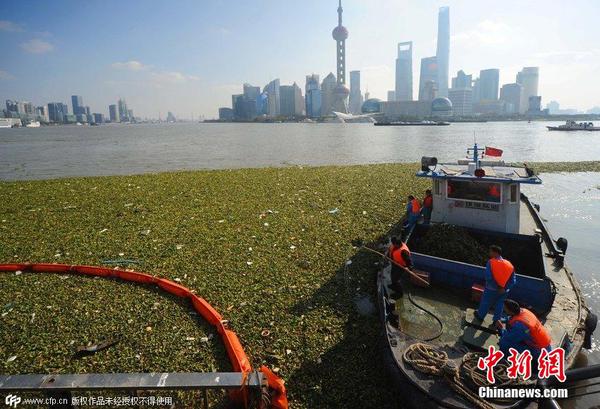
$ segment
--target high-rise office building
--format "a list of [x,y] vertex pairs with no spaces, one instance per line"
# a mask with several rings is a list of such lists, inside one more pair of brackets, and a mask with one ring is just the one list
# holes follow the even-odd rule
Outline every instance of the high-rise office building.
[[[437,57],[434,56],[432,57],[421,58],[420,76],[419,83],[419,100],[424,101],[431,100],[430,98],[431,94],[430,90],[435,86],[437,90],[438,70]],[[432,86],[431,82],[435,83]]]
[[251,85],[246,82],[243,86],[243,94],[246,99],[249,100],[255,101],[257,113],[261,113],[262,109],[261,102],[261,92],[260,87]]
[[310,118],[317,118],[321,116],[321,100],[322,96],[321,92],[319,75],[313,74],[311,75],[306,75],[305,95],[306,115]]
[[43,122],[49,122],[48,106],[40,106],[36,108],[36,115],[39,120]]
[[322,82],[321,87],[321,116],[329,116],[333,114],[334,92],[337,86],[336,76],[332,73],[329,73]]
[[479,101],[498,101],[499,81],[499,69],[486,69],[480,71],[479,84]]
[[110,121],[114,123],[116,122],[120,122],[119,120],[118,109],[116,104],[111,104],[113,105],[109,105],[109,117]]
[[105,122],[104,118],[104,114],[100,113],[93,113],[93,122],[97,124],[101,124]]
[[505,113],[510,114],[515,114],[520,113],[520,109],[522,94],[522,86],[517,83],[513,83],[509,84],[505,84],[501,87],[500,94],[500,100],[504,102]]
[[473,95],[473,90],[469,87],[463,87],[461,88],[450,88],[448,91],[448,97],[452,103],[453,115],[458,117],[465,116],[471,116],[473,113],[473,103],[472,99]]
[[129,116],[127,105],[125,100],[119,98],[118,103],[118,110],[119,118],[121,122],[129,122],[130,119]]
[[333,29],[332,34],[333,39],[336,41],[336,54],[337,84],[332,94],[332,111],[347,113],[348,111],[348,97],[350,93],[349,89],[346,86],[346,53],[345,42],[348,37],[349,33],[347,28],[343,26],[342,18],[343,14],[342,2],[339,0],[339,5],[337,10],[338,16],[338,25]]
[[530,96],[528,100],[528,113],[537,114],[541,112],[542,101],[541,103],[541,96]]
[[76,95],[72,95],[71,97],[72,105],[72,111],[74,115],[86,114],[84,113],[85,108],[83,105],[83,101],[81,96]]
[[296,118],[302,116],[304,111],[304,101],[302,96],[302,92],[299,86],[295,83],[292,85],[283,85],[280,87],[281,115],[287,117],[294,117]]
[[395,100],[400,101],[409,101],[413,100],[413,84],[412,61],[412,42],[403,42],[398,44],[398,56],[396,60],[395,94]]
[[280,104],[280,79],[275,79],[268,84],[264,87],[263,91],[266,95],[267,100],[266,104],[267,106],[266,115],[271,117],[275,117],[279,116],[281,111]]
[[439,9],[438,20],[438,27],[437,50],[436,54],[438,69],[438,90],[439,96],[444,97],[448,96],[449,61],[450,35],[450,26],[449,7],[442,7]]
[[361,113],[361,108],[363,100],[361,89],[361,82],[360,71],[350,71],[350,88],[349,105],[349,109],[350,113],[357,114]]
[[452,78],[452,88],[472,88],[472,82],[473,84],[472,75],[468,75],[462,70],[461,70],[457,72],[457,76]]
[[529,98],[533,96],[538,96],[539,76],[539,67],[524,67],[517,75],[516,82],[523,86],[522,93],[521,102],[520,113],[524,113],[529,111]]
[[65,118],[68,114],[68,108],[66,104],[53,102],[55,103],[48,103],[48,113],[50,121],[58,123],[61,123],[65,121]]

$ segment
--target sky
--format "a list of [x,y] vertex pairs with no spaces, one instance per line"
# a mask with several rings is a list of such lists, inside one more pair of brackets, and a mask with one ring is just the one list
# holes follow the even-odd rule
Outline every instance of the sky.
[[[217,117],[218,106],[231,106],[231,94],[240,93],[244,82],[262,86],[278,77],[282,84],[298,83],[303,89],[307,74],[316,73],[323,77],[335,69],[335,44],[330,32],[337,23],[337,0],[117,0],[26,0],[12,1],[0,0],[0,100],[11,99],[30,101],[38,105],[53,102],[70,102],[70,95],[80,95],[93,112],[108,113],[108,106],[123,97],[136,116],[157,118],[171,111],[178,117]],[[459,68],[477,77],[480,69],[500,68],[501,83],[514,82],[516,73],[524,66],[539,66],[542,103],[558,100],[563,108],[587,109],[600,105],[600,0],[572,0],[568,2],[543,0],[411,0],[344,0],[344,25],[350,30],[347,45],[347,69],[362,71],[362,91],[368,90],[371,96],[386,99],[387,90],[394,89],[394,69],[398,42],[413,41],[413,69],[415,97],[417,93],[420,58],[435,55],[438,7],[450,6],[450,71],[453,77]]]

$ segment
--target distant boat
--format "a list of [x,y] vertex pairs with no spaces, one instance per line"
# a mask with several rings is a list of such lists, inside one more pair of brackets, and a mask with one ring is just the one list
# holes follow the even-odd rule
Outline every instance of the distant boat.
[[595,127],[592,122],[584,122],[578,123],[572,120],[568,120],[564,125],[554,126],[547,126],[548,130],[553,131],[600,131],[600,127]]
[[12,122],[10,119],[6,118],[0,118],[0,128],[12,128]]
[[25,126],[28,128],[39,128],[41,126],[39,121],[32,121]]
[[447,126],[451,124],[449,122],[439,121],[420,121],[416,122],[375,122],[374,125],[377,126]]

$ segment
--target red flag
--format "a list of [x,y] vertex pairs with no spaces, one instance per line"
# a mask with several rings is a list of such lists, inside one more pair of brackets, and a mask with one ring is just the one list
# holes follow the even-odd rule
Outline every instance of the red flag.
[[501,157],[503,153],[503,150],[497,148],[489,147],[486,146],[485,151],[485,155],[490,156],[497,157]]

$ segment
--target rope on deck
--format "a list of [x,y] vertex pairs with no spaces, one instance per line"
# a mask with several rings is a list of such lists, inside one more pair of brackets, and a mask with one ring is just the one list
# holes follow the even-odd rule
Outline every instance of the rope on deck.
[[[407,347],[403,355],[403,360],[417,370],[430,375],[443,377],[455,391],[479,409],[495,409],[494,405],[482,399],[476,394],[465,384],[461,375],[461,370],[477,386],[489,386],[486,379],[485,374],[477,369],[477,363],[480,356],[476,353],[468,353],[464,355],[460,366],[458,368],[453,361],[449,359],[447,353],[429,344],[423,343],[415,343]],[[494,373],[497,380],[495,386],[500,387],[517,386],[518,380],[508,378],[506,364],[500,364],[495,367]],[[518,386],[523,386],[522,381]]]

